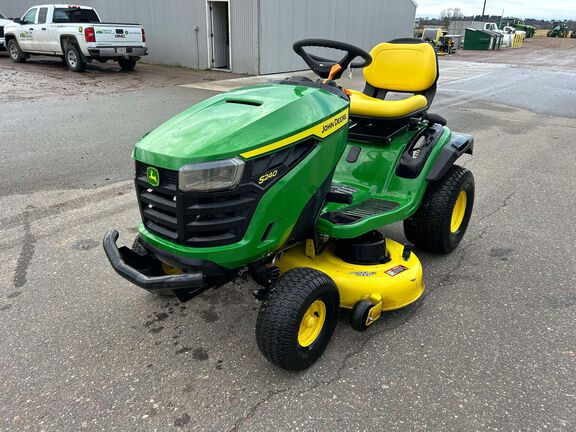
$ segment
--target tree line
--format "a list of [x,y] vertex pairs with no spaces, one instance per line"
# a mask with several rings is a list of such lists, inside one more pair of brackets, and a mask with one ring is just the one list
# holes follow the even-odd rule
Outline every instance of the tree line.
[[[485,15],[483,20],[481,15],[476,15],[466,16],[458,14],[446,14],[443,11],[439,18],[422,17],[418,18],[420,26],[447,26],[448,20],[482,21],[499,23],[502,17],[498,15]],[[534,26],[540,29],[548,29],[553,27],[552,23],[555,21],[565,21],[562,19],[550,20],[531,18],[526,18],[523,23]],[[576,21],[572,20],[568,20],[568,24],[569,28],[576,28]]]

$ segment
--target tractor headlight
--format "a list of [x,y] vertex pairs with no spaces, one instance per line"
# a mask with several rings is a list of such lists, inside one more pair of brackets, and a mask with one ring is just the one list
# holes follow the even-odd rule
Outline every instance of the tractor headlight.
[[194,192],[213,191],[230,189],[238,185],[242,177],[245,164],[241,159],[235,158],[230,159],[186,165],[179,170],[179,187],[181,191],[188,192]]

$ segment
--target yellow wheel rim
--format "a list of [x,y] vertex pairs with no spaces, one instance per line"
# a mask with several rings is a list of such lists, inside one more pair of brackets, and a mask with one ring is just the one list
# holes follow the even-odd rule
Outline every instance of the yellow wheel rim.
[[315,300],[310,306],[304,315],[301,321],[298,333],[298,342],[301,347],[309,347],[318,337],[323,327],[326,316],[326,308],[325,303],[321,300]]
[[467,204],[467,195],[465,191],[461,191],[459,194],[452,212],[451,223],[451,232],[456,233],[460,228],[465,216]]

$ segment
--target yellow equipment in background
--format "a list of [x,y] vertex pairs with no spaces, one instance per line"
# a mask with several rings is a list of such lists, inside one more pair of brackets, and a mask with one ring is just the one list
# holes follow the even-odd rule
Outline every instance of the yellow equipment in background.
[[524,36],[520,33],[516,33],[513,35],[512,48],[516,48],[521,47],[523,46]]
[[436,46],[440,39],[443,35],[443,32],[441,28],[425,28],[422,35],[422,39],[433,44],[433,46]]

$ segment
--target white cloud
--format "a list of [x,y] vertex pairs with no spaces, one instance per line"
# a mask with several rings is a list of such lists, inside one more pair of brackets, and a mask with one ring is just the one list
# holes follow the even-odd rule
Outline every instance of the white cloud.
[[[521,18],[567,19],[576,20],[576,1],[572,0],[508,0],[504,1],[492,0],[486,0],[486,15],[501,15],[504,8],[504,16],[513,16]],[[484,0],[453,1],[451,0],[417,0],[418,5],[417,12],[417,16],[438,17],[441,11],[450,7],[460,7],[465,15],[480,15],[482,11]]]

